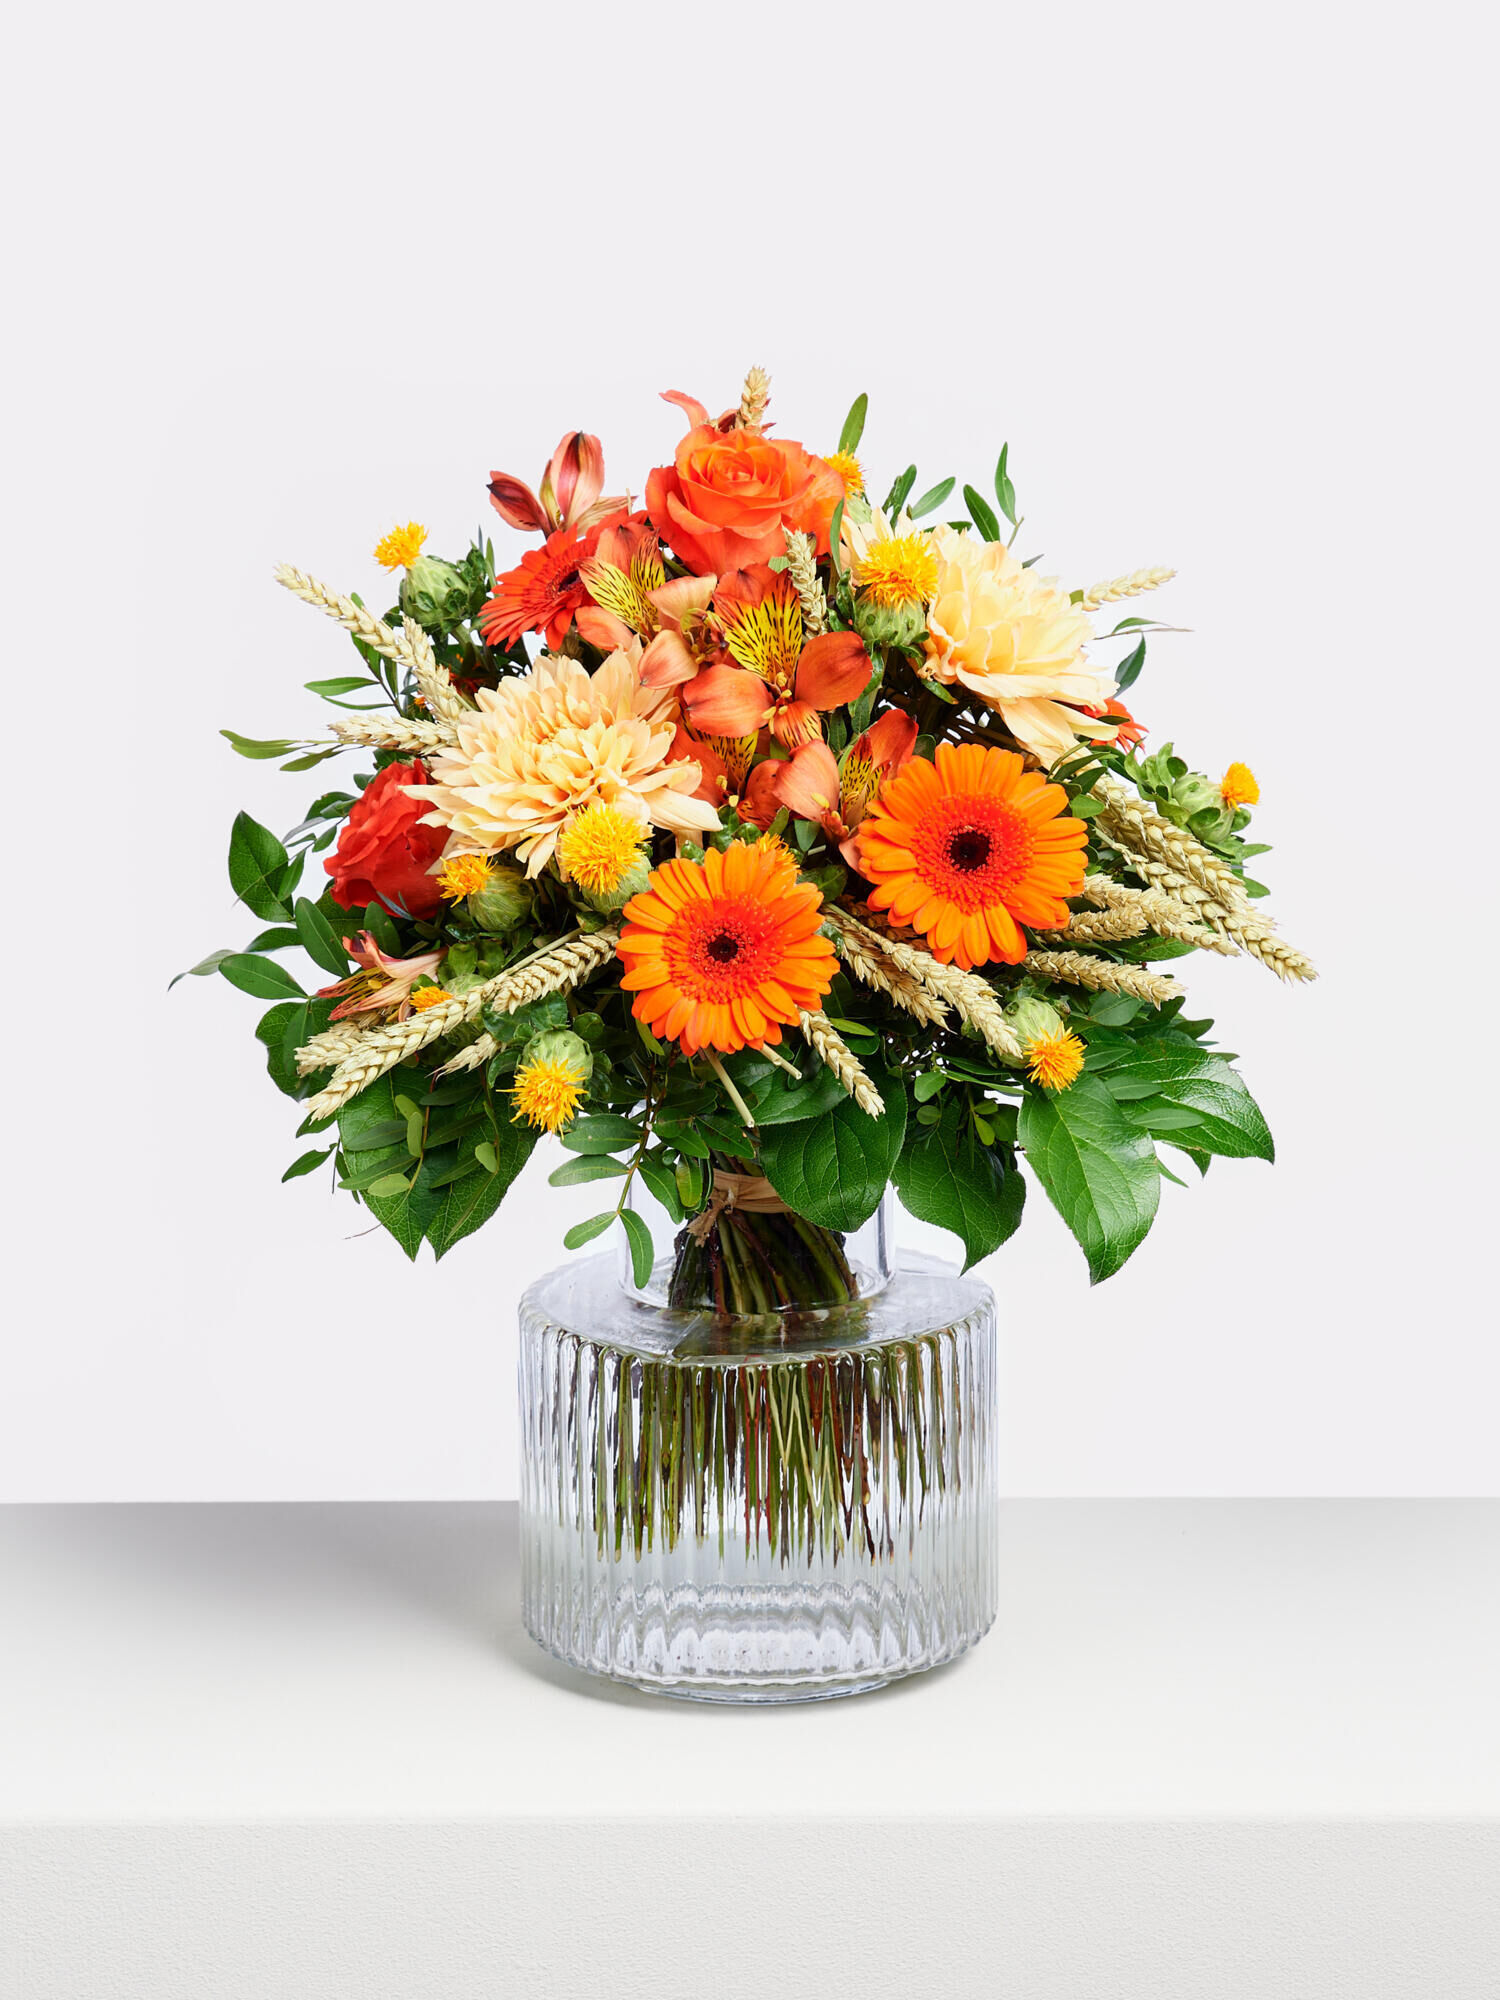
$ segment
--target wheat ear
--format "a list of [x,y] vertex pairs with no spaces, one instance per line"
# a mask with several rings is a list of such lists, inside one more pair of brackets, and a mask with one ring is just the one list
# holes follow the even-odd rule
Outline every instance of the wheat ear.
[[1094,584],[1083,590],[1081,602],[1084,609],[1094,609],[1106,603],[1143,594],[1163,586],[1177,574],[1175,568],[1159,567],[1145,567],[1125,575]]
[[411,667],[418,691],[430,715],[454,725],[474,712],[473,707],[460,694],[448,669],[437,661],[430,637],[421,625],[409,617],[403,617],[404,645],[402,657]]
[[814,542],[812,536],[784,527],[783,532],[787,555],[787,572],[796,588],[801,603],[804,631],[807,636],[817,636],[827,629],[827,598],[817,572]]
[[758,430],[763,423],[770,392],[770,375],[762,368],[756,364],[747,371],[736,421],[740,429]]
[[619,933],[612,928],[561,940],[461,996],[441,1002],[407,1019],[368,1032],[339,1064],[327,1086],[308,1102],[308,1113],[315,1118],[327,1117],[397,1064],[459,1026],[475,1020],[486,1007],[505,1013],[553,991],[565,991],[583,981],[613,956]]
[[951,1006],[963,1022],[976,1030],[991,1049],[1009,1061],[1018,1062],[1023,1058],[1020,1042],[1004,1016],[1004,1008],[987,982],[976,974],[940,962],[923,949],[868,927],[841,910],[828,913],[839,927],[872,940],[896,966],[916,979],[929,994]]
[[[1229,937],[1196,921],[1194,908],[1160,889],[1137,890],[1100,875],[1086,877],[1081,894],[1090,901],[1104,906],[1103,915],[1127,917],[1142,929],[1222,955],[1237,955],[1237,947]],[[1066,935],[1094,942],[1105,941],[1107,933],[1085,914],[1075,914]],[[1140,934],[1139,930],[1114,932],[1116,938]]]
[[1103,803],[1097,820],[1114,845],[1155,861],[1204,891],[1226,911],[1249,908],[1243,885],[1231,868],[1190,835],[1112,777],[1104,777],[1095,786],[1095,794]]
[[347,1019],[332,1024],[296,1051],[295,1065],[299,1075],[306,1075],[320,1069],[334,1067],[353,1051],[363,1038],[366,1029],[355,1020]]
[[386,716],[340,718],[331,724],[332,733],[345,745],[396,750],[422,756],[456,743],[456,732],[449,723],[412,720],[393,714]]
[[277,566],[274,579],[296,596],[322,610],[374,650],[408,668],[432,714],[452,722],[473,711],[458,692],[447,669],[438,664],[429,638],[424,629],[410,618],[403,618],[403,631],[399,633],[352,600],[293,567],[285,564]]
[[882,1098],[857,1058],[822,1012],[801,1011],[798,1023],[806,1040],[856,1104],[871,1116],[882,1116],[885,1108]]
[[1128,965],[1070,950],[1028,951],[1023,962],[1026,970],[1045,978],[1096,990],[1119,993],[1146,1000],[1157,1006],[1180,995],[1183,989],[1170,977],[1136,966]]
[[837,951],[858,979],[875,990],[882,992],[897,1006],[925,1025],[944,1027],[949,1018],[947,1005],[924,987],[909,971],[904,969],[885,951],[883,942],[869,934],[835,924],[833,941]]

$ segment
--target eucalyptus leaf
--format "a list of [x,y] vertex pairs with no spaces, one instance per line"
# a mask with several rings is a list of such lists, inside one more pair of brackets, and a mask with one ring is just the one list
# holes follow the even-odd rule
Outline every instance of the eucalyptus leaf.
[[1000,539],[999,522],[993,510],[985,499],[971,486],[966,484],[963,489],[963,498],[975,526],[985,541],[995,542]]
[[304,990],[286,969],[275,960],[250,953],[230,954],[220,962],[217,969],[231,984],[256,997],[275,999],[304,996]]
[[864,431],[868,407],[868,395],[860,392],[852,405],[843,425],[837,449],[842,453],[854,454],[857,450]]
[[636,1286],[643,1289],[650,1281],[654,1257],[654,1247],[649,1227],[641,1216],[632,1209],[627,1208],[621,1211],[620,1220],[624,1226],[630,1249],[633,1276]]
[[955,477],[949,477],[929,489],[912,504],[909,510],[910,515],[913,520],[919,519],[941,506],[947,499],[955,487],[956,481]]
[[571,1250],[578,1249],[605,1232],[616,1219],[615,1210],[596,1215],[570,1228],[563,1237],[565,1247]]

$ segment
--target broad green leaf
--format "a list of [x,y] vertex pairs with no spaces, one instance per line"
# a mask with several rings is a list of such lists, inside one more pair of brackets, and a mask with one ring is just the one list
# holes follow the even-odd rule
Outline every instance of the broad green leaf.
[[894,1180],[903,1205],[915,1216],[958,1235],[965,1247],[965,1269],[1001,1246],[1020,1225],[1026,1185],[1012,1158],[1009,1167],[998,1152],[980,1143],[960,1097],[949,1094],[943,1105],[940,1124],[910,1130],[895,1167]]
[[549,1185],[556,1187],[576,1185],[599,1179],[624,1177],[629,1171],[628,1164],[609,1155],[596,1155],[578,1156],[557,1167],[548,1177]]
[[577,1249],[602,1234],[616,1219],[616,1213],[612,1210],[595,1216],[570,1228],[564,1236],[564,1245],[570,1250]]
[[[365,1150],[360,1142],[376,1126],[387,1128],[397,1123],[396,1086],[390,1074],[380,1077],[342,1107],[337,1114],[341,1143],[347,1149],[360,1151],[359,1173],[346,1175],[346,1180],[357,1180],[366,1191],[363,1196],[373,1216],[393,1236],[408,1257],[414,1259],[421,1244],[427,1220],[437,1209],[439,1197],[414,1178],[412,1187],[405,1185],[412,1166],[404,1143]],[[374,1194],[373,1187],[388,1181],[389,1192]]]
[[632,1120],[615,1113],[600,1113],[579,1119],[561,1135],[562,1144],[571,1151],[588,1154],[608,1153],[639,1144],[641,1128]]
[[654,1256],[654,1246],[649,1228],[641,1215],[626,1207],[620,1215],[629,1244],[634,1281],[638,1288],[644,1288],[650,1280]]
[[294,908],[296,929],[303,947],[316,964],[333,974],[336,979],[344,978],[349,969],[349,956],[338,941],[327,919],[314,903],[304,897],[297,899]]
[[235,948],[224,948],[210,954],[198,963],[173,977],[168,986],[169,991],[185,976],[204,976],[217,970],[226,959],[235,955]]
[[533,1150],[538,1135],[533,1129],[508,1122],[502,1125],[498,1142],[491,1141],[496,1161],[493,1171],[484,1166],[444,1188],[435,1212],[428,1221],[426,1233],[437,1259],[441,1259],[456,1243],[482,1226],[494,1214]]
[[229,878],[235,893],[255,915],[265,921],[288,922],[291,914],[279,892],[279,884],[288,866],[288,855],[282,843],[266,828],[242,810],[233,823],[228,859]]
[[269,760],[286,755],[297,747],[296,742],[290,739],[250,739],[228,729],[221,729],[219,733],[227,739],[236,753],[251,760]]
[[549,1030],[569,1027],[569,1017],[566,999],[562,993],[552,993],[507,1012],[485,1009],[483,1013],[483,1025],[501,1047],[514,1047],[529,1041],[533,1035]]
[[900,1151],[906,1123],[906,1091],[899,1075],[872,1064],[868,1071],[885,1104],[883,1116],[871,1116],[842,1094],[838,1104],[816,1118],[790,1124],[775,1124],[760,1132],[759,1151],[762,1170],[780,1196],[797,1213],[822,1226],[843,1232],[856,1228],[874,1212],[891,1177]]
[[237,953],[228,956],[219,963],[218,970],[230,983],[253,996],[272,999],[304,996],[304,990],[286,969],[275,960],[250,953]]
[[758,1125],[764,1127],[796,1122],[821,1115],[847,1100],[847,1094],[832,1072],[820,1063],[811,1081],[796,1082],[777,1070],[749,1096],[748,1101]]
[[975,527],[987,542],[997,542],[1000,538],[999,524],[993,510],[976,489],[966,484],[963,489],[963,498]]
[[1067,1089],[1054,1093],[1028,1088],[1020,1106],[1018,1132],[1028,1163],[1086,1254],[1093,1283],[1098,1283],[1118,1270],[1143,1240],[1157,1211],[1161,1185],[1151,1138],[1127,1119],[1102,1079],[1085,1072]]
[[909,512],[913,520],[919,519],[941,506],[951,493],[956,483],[955,478],[949,477],[928,490],[911,505]]
[[861,392],[856,398],[845,420],[839,439],[838,450],[843,453],[853,453],[857,451],[864,430],[868,407],[868,395]]
[[1180,1042],[1145,1041],[1113,1060],[1099,1079],[1119,1103],[1125,1118],[1142,1130],[1219,1156],[1274,1160],[1274,1143],[1261,1111],[1239,1075],[1223,1057],[1207,1049],[1183,1046]]

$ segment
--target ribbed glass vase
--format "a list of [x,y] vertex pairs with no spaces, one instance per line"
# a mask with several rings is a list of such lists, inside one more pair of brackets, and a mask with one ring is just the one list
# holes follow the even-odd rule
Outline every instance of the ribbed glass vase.
[[649,1286],[621,1282],[612,1256],[576,1260],[530,1287],[521,1304],[522,1564],[524,1621],[539,1645],[571,1666],[661,1692],[720,1700],[781,1701],[861,1691],[953,1659],[985,1634],[995,1613],[994,1302],[988,1288],[917,1258],[891,1267],[888,1210],[840,1262],[850,1296],[833,1305],[750,1315],[663,1304],[684,1246],[669,1239]]

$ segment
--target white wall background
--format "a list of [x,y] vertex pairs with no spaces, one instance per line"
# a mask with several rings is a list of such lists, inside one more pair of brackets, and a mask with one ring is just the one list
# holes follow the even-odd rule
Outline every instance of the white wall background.
[[1182,571],[1160,608],[1193,634],[1155,644],[1136,709],[1211,772],[1238,756],[1259,773],[1275,912],[1324,970],[1318,986],[1285,991],[1249,961],[1193,965],[1193,1002],[1216,1013],[1279,1137],[1278,1167],[1223,1162],[1192,1192],[1166,1189],[1157,1229],[1123,1274],[1099,1290],[1038,1193],[1022,1236],[986,1271],[1001,1299],[1005,1484],[1031,1494],[1469,1494],[1500,1491],[1500,1358],[1489,1286],[1493,1239],[1494,347],[1488,19],[1477,6],[1177,5],[966,9],[791,6],[77,8],[11,48],[7,482],[10,864],[8,1327],[0,1351],[0,1499],[485,1496],[513,1492],[514,1305],[589,1194],[553,1195],[539,1155],[496,1227],[416,1268],[316,1179],[280,1187],[296,1116],[262,1076],[253,1002],[215,979],[164,990],[171,973],[258,927],[230,904],[221,859],[234,809],[289,826],[316,785],[235,759],[215,730],[292,735],[319,723],[301,681],[342,670],[339,634],[272,586],[276,558],[372,593],[376,535],[414,514],[450,549],[483,520],[491,466],[534,477],[565,426],[601,432],[613,481],[639,487],[681,428],[661,388],[729,402],[749,361],[772,368],[783,431],[826,449],[854,392],[871,392],[865,455],[880,489],[905,462],[982,481],[1007,436],[1031,549],[1075,583],[1153,561]]

